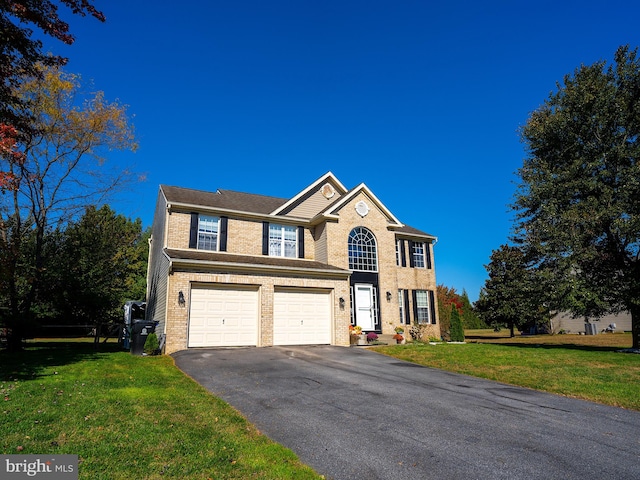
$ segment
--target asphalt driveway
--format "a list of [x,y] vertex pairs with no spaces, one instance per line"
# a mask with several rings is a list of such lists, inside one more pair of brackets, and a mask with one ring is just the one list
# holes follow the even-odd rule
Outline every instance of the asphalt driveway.
[[173,354],[177,366],[213,393],[235,407],[266,435],[296,452],[301,460],[329,479],[510,479],[617,479],[640,479],[640,413],[539,392],[414,365],[363,349],[328,346],[291,347],[191,349]]

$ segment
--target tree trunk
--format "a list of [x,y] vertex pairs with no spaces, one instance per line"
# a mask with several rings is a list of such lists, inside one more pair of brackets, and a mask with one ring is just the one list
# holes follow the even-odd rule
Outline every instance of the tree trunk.
[[632,327],[632,348],[635,349],[640,350],[640,306],[633,306],[630,310],[631,315]]
[[514,328],[515,323],[514,322],[510,322],[509,324],[510,330],[510,336],[511,338],[515,337]]
[[19,320],[12,318],[7,323],[7,350],[10,352],[15,352],[19,351],[23,349],[23,342],[25,335],[23,326]]

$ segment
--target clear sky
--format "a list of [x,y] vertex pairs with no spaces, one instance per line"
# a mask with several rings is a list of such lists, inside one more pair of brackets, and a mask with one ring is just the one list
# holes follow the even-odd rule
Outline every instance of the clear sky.
[[107,16],[105,25],[89,18],[71,18],[71,30],[78,39],[71,48],[48,41],[47,48],[71,58],[66,70],[81,75],[109,98],[128,104],[141,146],[136,154],[111,154],[110,162],[131,166],[147,178],[112,203],[116,211],[150,225],[160,183],[210,191],[220,188],[289,198],[331,170],[348,189],[364,182],[401,221],[438,237],[435,253],[437,282],[467,292],[474,302],[486,278],[485,268],[492,251],[507,241],[513,219],[508,207],[515,189],[516,173],[525,154],[517,131],[568,72],[582,64],[611,59],[618,45],[640,46],[640,3],[633,1],[470,1],[236,0],[230,1],[94,0]]

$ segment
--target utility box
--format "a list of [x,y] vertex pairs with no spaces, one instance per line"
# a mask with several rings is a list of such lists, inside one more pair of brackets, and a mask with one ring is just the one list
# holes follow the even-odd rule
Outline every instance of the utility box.
[[148,335],[155,332],[155,328],[158,323],[154,321],[136,320],[132,322],[131,331],[131,339],[130,343],[131,347],[131,354],[136,355],[142,355],[144,352],[144,346]]
[[596,324],[592,323],[585,323],[585,334],[588,335],[594,335],[598,334],[598,328]]
[[137,320],[144,320],[145,316],[146,303],[139,301],[127,301],[124,306],[124,322],[120,338],[120,342],[123,349],[130,350],[131,331],[133,322]]

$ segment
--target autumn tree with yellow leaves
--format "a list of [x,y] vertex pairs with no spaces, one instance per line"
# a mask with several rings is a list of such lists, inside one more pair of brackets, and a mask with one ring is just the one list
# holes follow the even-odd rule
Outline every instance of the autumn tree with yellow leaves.
[[135,150],[137,146],[133,128],[124,105],[106,100],[102,92],[82,95],[80,76],[65,73],[57,67],[41,67],[41,73],[25,79],[16,87],[15,94],[23,105],[28,105],[35,129],[20,138],[20,149],[15,148],[16,138],[12,130],[0,132],[0,171],[4,172],[7,182],[0,195],[0,295],[7,308],[0,311],[0,321],[8,330],[9,349],[18,350],[36,316],[34,308],[43,277],[44,264],[43,255],[47,233],[77,217],[87,206],[100,203],[129,177],[129,171],[109,168],[105,153],[111,150]]

